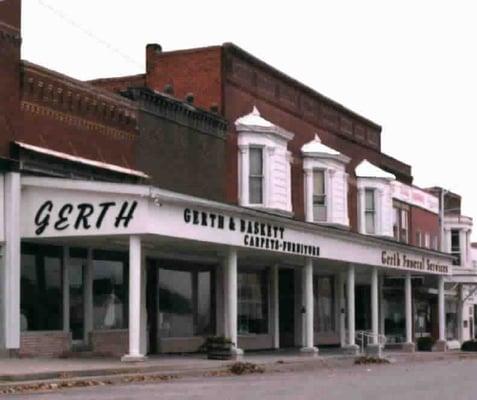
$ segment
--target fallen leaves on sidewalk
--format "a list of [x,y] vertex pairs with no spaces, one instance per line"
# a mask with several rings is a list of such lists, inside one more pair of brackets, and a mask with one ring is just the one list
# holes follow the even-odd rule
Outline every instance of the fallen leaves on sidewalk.
[[57,390],[60,389],[80,387],[103,386],[108,385],[125,383],[169,381],[178,377],[174,375],[132,375],[134,376],[121,377],[110,379],[95,379],[77,380],[61,381],[52,383],[46,382],[38,383],[13,385],[0,389],[0,394],[8,394],[32,392]]

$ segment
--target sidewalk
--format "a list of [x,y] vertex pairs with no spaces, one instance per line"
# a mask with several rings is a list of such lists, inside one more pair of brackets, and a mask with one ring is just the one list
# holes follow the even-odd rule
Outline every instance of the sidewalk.
[[[35,391],[77,386],[88,386],[134,382],[158,381],[197,376],[216,376],[226,374],[230,365],[235,361],[229,361],[207,360],[205,355],[188,355],[159,355],[149,357],[146,361],[134,364],[124,363],[116,358],[78,358],[56,359],[0,359],[0,393],[14,393],[20,391]],[[245,353],[242,361],[262,365],[267,372],[294,371],[325,368],[344,368],[353,366],[354,356],[342,355],[339,350],[331,349],[322,349],[318,357],[303,356],[296,350],[287,350]],[[477,353],[448,352],[444,353],[404,353],[397,351],[392,351],[384,354],[396,363],[415,362],[421,362],[459,358],[477,358]]]

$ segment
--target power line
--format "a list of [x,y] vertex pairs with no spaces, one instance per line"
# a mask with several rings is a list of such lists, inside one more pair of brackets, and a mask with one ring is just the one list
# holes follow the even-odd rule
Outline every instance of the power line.
[[128,62],[143,69],[144,67],[143,65],[128,55],[122,52],[111,44],[105,40],[98,37],[92,32],[78,23],[58,9],[49,4],[43,0],[37,0],[40,5],[56,15],[63,20],[89,37],[109,50],[115,53]]

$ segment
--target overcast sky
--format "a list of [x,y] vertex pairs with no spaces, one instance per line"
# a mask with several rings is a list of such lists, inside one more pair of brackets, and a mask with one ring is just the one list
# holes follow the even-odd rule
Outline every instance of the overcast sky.
[[411,165],[415,184],[421,186],[439,185],[463,195],[463,213],[477,218],[477,191],[474,182],[474,138],[477,133],[477,9],[474,1],[406,1],[307,1],[297,0],[293,1],[145,0],[23,0],[23,58],[80,79],[114,76],[145,72],[145,43],[160,43],[165,51],[232,42],[284,72],[379,124],[383,127],[382,151]]

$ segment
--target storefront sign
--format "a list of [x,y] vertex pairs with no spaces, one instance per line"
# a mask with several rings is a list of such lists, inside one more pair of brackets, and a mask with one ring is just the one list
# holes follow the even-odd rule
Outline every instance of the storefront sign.
[[35,215],[34,222],[36,227],[35,233],[40,236],[50,224],[55,231],[60,232],[70,228],[76,230],[81,229],[86,230],[102,228],[106,216],[113,215],[114,225],[115,229],[121,227],[127,228],[134,215],[137,205],[137,201],[109,201],[96,204],[86,202],[73,205],[72,203],[56,204],[50,200],[46,200],[38,209]]
[[183,212],[183,219],[186,224],[214,228],[218,230],[222,230],[240,233],[242,237],[242,245],[265,250],[272,250],[285,252],[307,256],[320,256],[320,247],[293,241],[285,240],[285,228],[282,226],[247,219],[239,218],[227,215],[185,208]]
[[397,181],[392,181],[392,197],[402,201],[425,209],[434,213],[439,213],[439,201],[437,197],[421,189],[407,185]]
[[385,266],[394,267],[416,271],[440,273],[447,274],[449,269],[447,265],[438,263],[434,261],[427,257],[420,257],[412,256],[399,252],[382,251],[381,263]]

